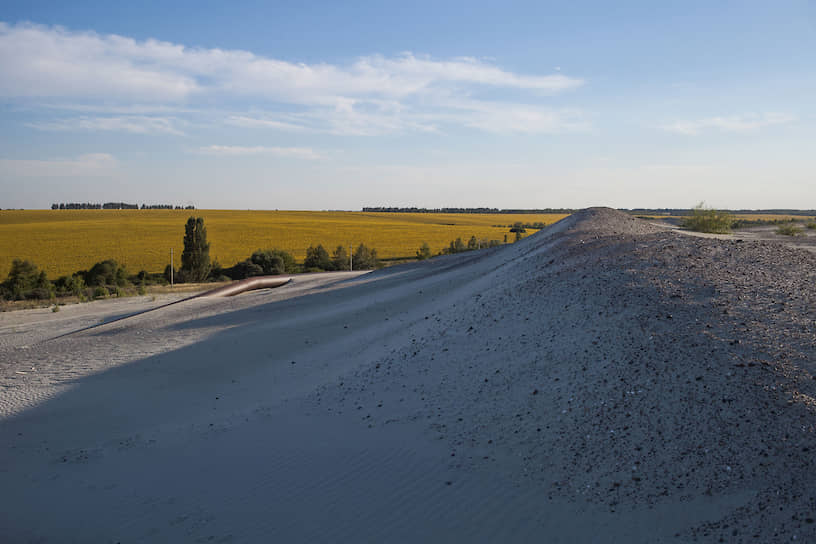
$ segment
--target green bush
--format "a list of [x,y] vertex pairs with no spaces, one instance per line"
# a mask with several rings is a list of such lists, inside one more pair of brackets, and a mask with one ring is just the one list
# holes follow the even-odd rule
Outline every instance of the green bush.
[[81,274],[78,273],[71,276],[62,276],[54,282],[57,296],[78,296],[86,286],[83,278]]
[[808,224],[807,222],[806,228],[813,230],[816,230],[816,222],[809,222]]
[[417,260],[423,260],[431,258],[431,251],[429,245],[425,242],[423,242],[419,249],[416,253]]
[[109,293],[107,288],[101,286],[97,286],[92,290],[92,295],[93,299],[101,299],[108,298]]
[[780,225],[777,229],[777,233],[781,235],[790,236],[794,236],[798,235],[802,232],[801,228],[793,224],[787,224],[785,225]]
[[303,265],[305,269],[330,270],[334,269],[333,264],[328,252],[320,243],[316,246],[311,246],[307,249],[306,256]]
[[370,248],[361,243],[354,252],[353,257],[353,268],[358,270],[363,269],[376,269],[379,265],[379,261],[377,255],[376,249]]
[[704,203],[701,203],[692,209],[691,215],[684,219],[682,225],[686,229],[700,232],[711,233],[729,233],[734,222],[733,217],[729,213],[705,207]]
[[54,297],[54,286],[47,278],[46,273],[37,269],[36,265],[26,260],[15,259],[12,264],[7,280],[2,284],[2,290],[3,297],[15,300],[32,299],[49,299]]
[[461,238],[457,238],[456,240],[451,241],[449,247],[443,251],[448,254],[453,254],[463,252],[468,250]]
[[103,286],[107,285],[116,286],[125,286],[129,284],[127,270],[113,259],[110,259],[94,264],[92,268],[83,274],[85,282],[88,286]]
[[332,255],[332,263],[335,270],[341,271],[345,271],[349,270],[349,259],[348,254],[344,245],[338,245]]
[[241,280],[249,277],[265,275],[264,270],[261,266],[249,259],[237,263],[228,271],[231,278],[235,280]]
[[293,256],[285,251],[277,249],[271,249],[261,250],[259,249],[252,254],[250,258],[251,262],[261,267],[263,274],[272,275],[297,272],[298,268]]

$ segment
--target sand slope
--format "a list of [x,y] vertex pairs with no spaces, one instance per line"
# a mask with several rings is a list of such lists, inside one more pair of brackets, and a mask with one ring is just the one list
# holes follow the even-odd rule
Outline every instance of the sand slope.
[[[339,275],[228,299],[194,300],[51,341],[46,315],[24,342],[8,333],[0,353],[0,531],[11,542],[503,541],[567,542],[804,541],[816,539],[814,484],[814,282],[816,256],[770,243],[687,238],[607,209],[588,209],[511,246],[441,258],[363,275]],[[67,329],[64,317],[53,333]]]

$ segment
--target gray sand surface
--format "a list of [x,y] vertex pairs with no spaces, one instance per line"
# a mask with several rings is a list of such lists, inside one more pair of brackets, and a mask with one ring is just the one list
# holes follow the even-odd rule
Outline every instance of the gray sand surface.
[[8,542],[450,542],[816,542],[815,421],[816,255],[775,242],[707,239],[685,236],[608,209],[594,208],[576,214],[513,245],[445,257],[361,275],[333,275],[227,299],[193,300],[56,339],[51,338],[131,308],[78,309],[75,322],[62,313],[11,313],[0,321],[0,535]]

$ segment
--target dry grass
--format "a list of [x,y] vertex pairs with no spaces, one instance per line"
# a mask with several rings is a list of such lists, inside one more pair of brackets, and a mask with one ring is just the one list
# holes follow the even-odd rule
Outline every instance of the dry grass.
[[303,260],[308,246],[320,243],[331,252],[338,244],[351,245],[363,244],[376,248],[380,257],[386,259],[413,258],[420,245],[426,241],[435,255],[457,237],[502,240],[509,229],[493,225],[508,225],[518,221],[552,223],[566,216],[561,214],[498,215],[490,214],[416,214],[337,212],[199,210],[2,210],[0,214],[0,279],[4,278],[14,258],[27,259],[46,271],[50,279],[87,268],[97,262],[111,257],[124,264],[132,274],[143,269],[149,272],[161,272],[169,261],[171,247],[175,249],[175,264],[179,267],[185,221],[191,215],[204,217],[211,246],[211,256],[227,267],[246,258],[256,249],[275,247],[291,252],[297,260]]

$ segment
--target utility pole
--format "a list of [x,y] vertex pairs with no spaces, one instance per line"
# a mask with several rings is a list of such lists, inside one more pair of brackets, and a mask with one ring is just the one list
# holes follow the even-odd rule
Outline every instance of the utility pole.
[[173,248],[171,248],[171,252],[170,271],[170,278],[171,288],[173,287],[174,279],[174,261]]

